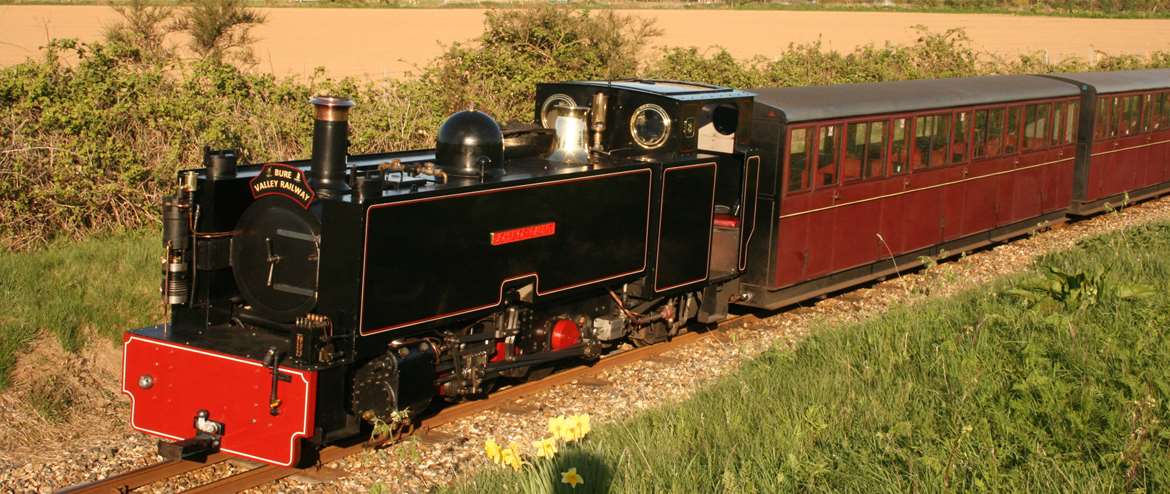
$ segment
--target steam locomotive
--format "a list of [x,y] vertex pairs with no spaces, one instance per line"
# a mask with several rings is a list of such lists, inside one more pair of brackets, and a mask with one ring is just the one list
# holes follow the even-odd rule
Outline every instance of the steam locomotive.
[[632,80],[538,84],[532,123],[502,127],[482,111],[462,111],[450,116],[438,131],[435,149],[363,155],[347,154],[350,99],[317,96],[311,159],[242,166],[232,150],[206,151],[203,168],[179,172],[175,194],[163,200],[162,294],[170,312],[166,323],[124,334],[123,390],[132,400],[131,426],[160,438],[160,453],[174,459],[218,451],[275,465],[296,466],[322,445],[370,433],[376,441],[439,402],[479,398],[503,380],[536,376],[565,359],[593,359],[620,344],[650,345],[681,333],[692,323],[714,323],[726,317],[731,305],[771,310],[908,268],[925,255],[961,251],[1024,233],[1045,221],[1092,213],[1124,200],[1157,195],[1170,188],[1170,70],[990,77],[745,91],[691,82]]

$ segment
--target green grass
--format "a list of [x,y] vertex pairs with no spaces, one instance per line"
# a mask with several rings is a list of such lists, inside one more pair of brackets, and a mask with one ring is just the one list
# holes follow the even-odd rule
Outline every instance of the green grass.
[[[792,351],[771,350],[680,404],[641,414],[623,423],[607,425],[551,463],[539,461],[518,473],[491,468],[444,490],[448,493],[495,492],[968,492],[1157,492],[1170,488],[1170,377],[1170,293],[1170,224],[1158,224],[1081,242],[1075,250],[1044,257],[1031,273],[961,295],[891,311],[874,320],[848,327],[824,328]],[[559,472],[575,466],[587,483],[574,491],[559,483]],[[1051,268],[1071,275],[1044,274]]]
[[29,342],[43,334],[53,335],[68,350],[77,350],[84,342],[87,328],[102,337],[117,338],[124,329],[150,324],[162,317],[158,296],[160,247],[155,232],[135,231],[79,241],[58,241],[41,250],[29,252],[0,252],[0,352],[0,390],[9,384],[9,373],[19,353],[26,349]]

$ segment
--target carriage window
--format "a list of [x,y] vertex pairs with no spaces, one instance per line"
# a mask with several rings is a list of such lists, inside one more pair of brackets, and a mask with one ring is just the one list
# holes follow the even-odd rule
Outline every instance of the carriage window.
[[934,115],[925,117],[919,117],[915,120],[914,141],[914,169],[919,169],[940,166],[946,162],[948,144],[950,133],[950,115]]
[[988,116],[986,151],[986,156],[991,157],[1000,156],[1003,152],[1005,108],[997,108],[989,111]]
[[1040,104],[1036,105],[1028,105],[1025,110],[1024,139],[1024,150],[1035,150],[1045,148],[1048,139],[1046,130],[1048,127],[1051,105],[1047,104]]
[[988,125],[988,110],[980,110],[975,113],[975,118],[972,141],[974,148],[973,157],[977,159],[986,157],[986,148]]
[[1019,130],[1022,112],[1022,108],[1017,106],[1007,110],[1007,114],[1004,133],[1005,137],[1003,147],[1003,154],[1014,154],[1018,149],[1020,134]]
[[1053,106],[1051,123],[1049,135],[1049,145],[1056,145],[1064,142],[1063,132],[1065,128],[1064,123],[1067,105],[1064,103],[1055,103]]
[[841,168],[841,179],[842,183],[861,178],[861,171],[866,153],[866,145],[868,138],[867,123],[852,123],[847,126],[847,132],[845,153]]
[[885,122],[880,121],[876,122],[848,124],[845,156],[841,168],[841,176],[842,182],[860,179],[867,179],[882,176],[884,172],[885,160]]
[[885,133],[886,122],[882,121],[869,123],[869,141],[867,145],[867,150],[862,172],[864,178],[870,178],[879,177],[884,174],[886,145],[886,131]]
[[951,115],[940,115],[935,117],[936,121],[936,129],[932,140],[933,144],[931,152],[930,162],[931,166],[936,166],[944,164],[946,159],[950,133],[950,125]]
[[1065,123],[1065,143],[1069,144],[1077,142],[1077,134],[1079,127],[1079,103],[1073,102],[1068,104],[1065,114],[1066,118]]
[[1154,106],[1156,102],[1155,95],[1147,94],[1142,97],[1142,131],[1147,132],[1154,130],[1154,125],[1157,119]]
[[950,155],[951,153],[950,163],[961,163],[967,160],[967,155],[968,133],[971,117],[969,112],[960,112],[955,114],[955,120]]
[[812,135],[807,129],[801,128],[792,130],[790,134],[789,151],[789,171],[787,191],[792,193],[809,189],[809,165],[810,151],[812,147]]
[[841,133],[841,125],[820,127],[817,166],[817,187],[830,186],[836,183],[838,167],[838,156],[839,152],[838,143],[838,139]]
[[1100,98],[1097,103],[1097,107],[1095,116],[1094,131],[1094,138],[1099,140],[1107,138],[1111,136],[1110,116],[1112,111],[1113,103],[1113,99],[1109,98]]
[[1170,93],[1162,93],[1160,97],[1162,112],[1160,129],[1164,130],[1170,127]]
[[1121,99],[1119,102],[1120,114],[1119,131],[1120,135],[1127,136],[1140,133],[1140,111],[1141,109],[1139,96],[1130,96]]
[[893,120],[890,175],[898,175],[906,172],[908,168],[907,156],[906,137],[908,120],[903,118]]
[[1109,98],[1106,105],[1109,108],[1109,112],[1107,117],[1107,137],[1113,138],[1118,136],[1120,116],[1122,112],[1120,103],[1118,98]]
[[1170,93],[1162,93],[1156,96],[1157,118],[1157,122],[1154,126],[1155,130],[1165,130],[1170,127]]

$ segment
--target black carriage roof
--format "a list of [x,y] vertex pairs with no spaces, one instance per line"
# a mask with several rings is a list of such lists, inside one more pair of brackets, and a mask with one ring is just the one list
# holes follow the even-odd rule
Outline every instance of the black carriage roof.
[[677,100],[698,100],[731,98],[752,96],[746,92],[727,87],[702,83],[685,81],[632,79],[624,80],[602,81],[571,81],[563,84],[614,88],[656,95]]
[[[757,104],[781,112],[787,122],[798,122],[824,120],[847,117],[910,112],[932,109],[1079,95],[1076,85],[1050,78],[1022,75],[1002,76],[986,76],[929,80],[915,80],[823,86],[751,89]],[[768,112],[757,109],[756,117],[764,117]]]
[[1062,79],[1093,86],[1099,94],[1161,89],[1170,88],[1170,69],[1149,69],[1127,71],[1101,72],[1063,73],[1052,74],[1051,77]]

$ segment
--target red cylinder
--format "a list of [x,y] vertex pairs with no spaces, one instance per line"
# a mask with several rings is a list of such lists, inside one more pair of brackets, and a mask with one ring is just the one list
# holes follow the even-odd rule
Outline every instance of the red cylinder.
[[551,336],[551,350],[557,351],[574,346],[580,343],[581,339],[580,331],[578,327],[573,321],[566,319],[560,319],[554,324]]

